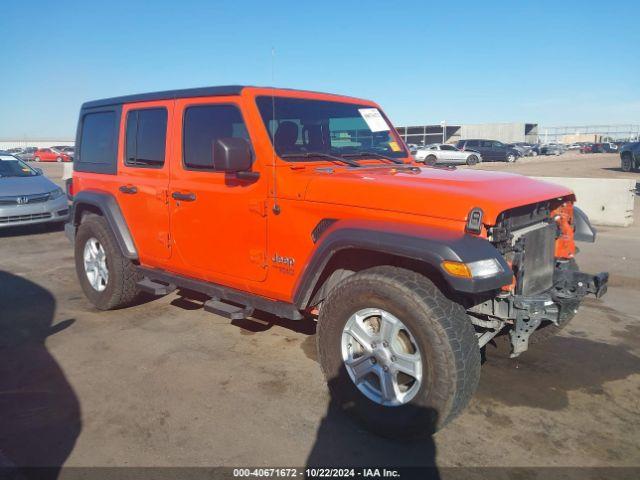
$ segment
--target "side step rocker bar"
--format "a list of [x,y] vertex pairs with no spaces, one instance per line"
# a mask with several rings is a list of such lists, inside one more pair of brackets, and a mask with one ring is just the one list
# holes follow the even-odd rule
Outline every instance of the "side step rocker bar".
[[[204,294],[212,299],[205,303],[204,310],[214,313],[233,319],[245,318],[253,313],[254,309],[273,314],[280,317],[292,320],[302,320],[303,316],[296,306],[290,303],[270,299],[225,286],[167,272],[162,270],[139,267],[137,268],[146,278],[139,283],[146,282],[164,287],[175,287],[165,293],[169,293],[177,288],[182,288]],[[241,306],[232,305],[225,302],[230,302]],[[142,290],[146,289],[141,285]]]

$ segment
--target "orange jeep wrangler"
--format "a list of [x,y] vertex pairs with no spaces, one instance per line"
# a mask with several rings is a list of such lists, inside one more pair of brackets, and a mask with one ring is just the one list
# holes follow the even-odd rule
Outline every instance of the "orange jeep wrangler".
[[377,432],[392,436],[414,436],[435,431],[460,413],[468,403],[479,381],[481,348],[499,333],[509,333],[513,357],[525,351],[531,338],[552,336],[571,320],[585,294],[603,295],[607,287],[608,274],[588,275],[577,270],[575,240],[595,241],[595,232],[569,189],[514,174],[416,165],[397,132],[376,103],[351,97],[284,89],[226,86],[133,95],[87,102],[82,106],[78,125],[73,177],[68,187],[74,208],[65,232],[74,243],[77,275],[87,297],[101,310],[115,309],[131,304],[142,291],[162,296],[176,289],[207,295],[204,310],[236,320],[262,311],[293,320],[316,317],[318,357],[335,401]]

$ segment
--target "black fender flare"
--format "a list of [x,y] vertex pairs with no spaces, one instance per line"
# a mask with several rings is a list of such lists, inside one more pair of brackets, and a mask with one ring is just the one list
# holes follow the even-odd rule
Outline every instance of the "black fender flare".
[[[294,304],[302,310],[308,306],[321,275],[331,258],[339,251],[349,249],[362,249],[422,261],[441,272],[445,280],[453,290],[468,293],[479,293],[497,289],[512,282],[513,275],[512,270],[501,255],[490,242],[483,238],[448,229],[368,221],[345,220],[335,222],[322,235],[314,252],[305,266],[294,288]],[[442,269],[443,260],[466,262],[496,258],[502,267],[503,272],[492,277],[469,279],[451,276]]]
[[99,209],[109,225],[115,236],[122,254],[127,258],[134,260],[138,260],[138,253],[132,236],[124,217],[115,197],[110,193],[101,191],[83,190],[73,197],[73,212],[69,222],[76,228],[80,224],[82,205],[89,205]]

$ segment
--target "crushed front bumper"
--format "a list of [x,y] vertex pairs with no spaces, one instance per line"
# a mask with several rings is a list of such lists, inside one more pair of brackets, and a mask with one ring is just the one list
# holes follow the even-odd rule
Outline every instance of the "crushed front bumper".
[[561,322],[569,316],[575,314],[584,296],[592,294],[597,298],[602,297],[607,291],[609,273],[605,272],[593,275],[571,269],[556,269],[553,286],[551,290],[535,296],[514,296],[512,301],[514,326],[509,333],[511,340],[512,350],[511,357],[516,357],[528,349],[529,338],[545,320],[561,327]]
[[571,269],[567,264],[556,269],[554,275],[553,288],[535,295],[518,295],[506,292],[472,307],[468,311],[473,314],[478,314],[490,320],[480,320],[472,315],[472,321],[475,325],[490,330],[479,334],[480,347],[484,345],[503,328],[509,326],[509,334],[512,348],[511,357],[516,357],[528,349],[529,338],[543,322],[561,326],[566,319],[575,314],[584,296],[591,294],[598,298],[606,294],[609,274],[605,272],[594,275]]

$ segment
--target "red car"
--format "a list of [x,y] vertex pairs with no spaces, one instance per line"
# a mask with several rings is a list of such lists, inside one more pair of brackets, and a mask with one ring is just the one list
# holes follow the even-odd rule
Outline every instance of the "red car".
[[54,162],[52,161],[61,162],[69,162],[74,161],[72,157],[66,153],[53,148],[40,148],[34,152],[34,161],[39,162]]

